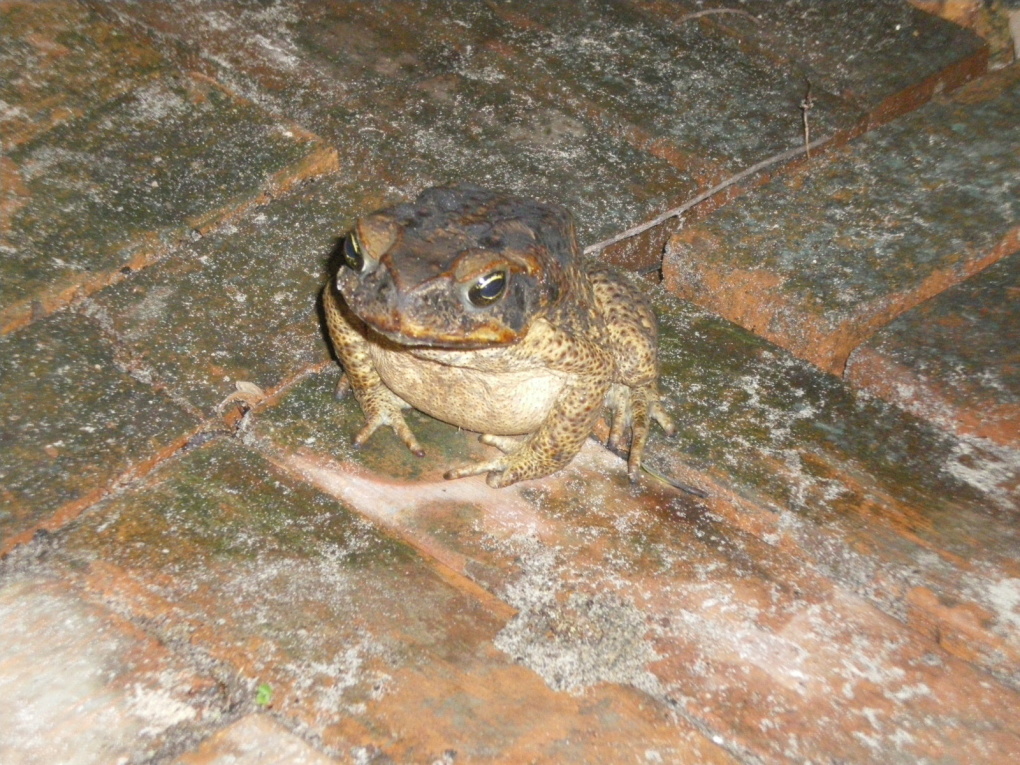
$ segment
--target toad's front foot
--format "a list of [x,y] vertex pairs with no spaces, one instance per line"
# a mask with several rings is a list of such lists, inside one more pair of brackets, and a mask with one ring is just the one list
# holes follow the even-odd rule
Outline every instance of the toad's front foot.
[[361,447],[379,427],[389,426],[412,453],[419,457],[423,457],[425,452],[404,419],[403,410],[408,407],[404,401],[382,385],[358,395],[360,404],[365,414],[367,422],[354,439],[354,445]]

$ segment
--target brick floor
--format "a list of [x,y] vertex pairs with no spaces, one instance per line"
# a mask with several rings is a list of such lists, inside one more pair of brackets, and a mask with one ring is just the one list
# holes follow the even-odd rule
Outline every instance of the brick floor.
[[582,698],[556,692],[493,645],[511,608],[492,597],[481,597],[463,577],[431,564],[406,543],[387,536],[332,497],[280,471],[236,442],[220,439],[166,466],[144,487],[103,505],[67,536],[59,556],[93,596],[150,625],[163,641],[183,641],[219,664],[228,665],[235,683],[271,685],[273,712],[298,729],[314,735],[328,751],[356,760],[358,751],[381,751],[396,761],[433,762],[451,748],[468,760],[547,760],[560,755],[574,761],[632,758],[648,749],[660,749],[667,760],[689,762],[732,761],[693,726],[627,688],[603,686]]
[[6,578],[0,590],[0,639],[4,648],[0,666],[0,687],[7,702],[0,711],[0,758],[6,763],[111,762],[150,758],[168,746],[183,731],[193,732],[218,723],[227,705],[220,687],[213,679],[199,674],[186,662],[137,627],[104,608],[89,604],[69,593],[65,583],[49,576],[17,576]]
[[104,22],[98,15],[75,3],[6,3],[0,16],[0,30],[6,42],[0,53],[4,77],[0,84],[0,93],[7,107],[1,118],[4,153],[61,123],[79,117],[95,108],[96,104],[113,100],[157,77],[163,64],[162,56],[118,26]]
[[119,355],[96,322],[80,316],[57,314],[0,338],[0,373],[5,390],[0,403],[0,491],[0,554],[7,554],[14,545],[27,541],[38,529],[56,529],[107,493],[117,482],[145,473],[152,465],[180,448],[201,423],[196,415],[148,383],[143,369],[133,368],[132,359]]
[[[0,234],[5,258],[4,279],[0,287],[0,331],[7,332],[152,262],[180,241],[206,229],[240,207],[336,163],[333,154],[301,129],[279,123],[205,78],[178,74],[150,48],[128,41],[72,4],[28,4],[13,4],[3,12],[1,34],[6,32],[22,43],[24,68],[7,65],[19,73],[2,91],[13,115],[12,138],[4,140]],[[43,123],[58,123],[30,140],[17,118],[34,114]],[[74,46],[73,62],[65,62],[61,40],[78,34],[90,40],[87,47]],[[90,65],[104,45],[107,57],[124,57],[124,68]],[[50,52],[61,66],[49,70],[36,49]],[[53,76],[39,79],[24,73],[37,67]],[[69,82],[61,76],[64,65],[77,76]],[[67,89],[56,97],[49,92],[59,86]],[[135,61],[142,71],[134,73],[130,67]]]
[[[396,762],[993,763],[1020,761],[1020,460],[1009,417],[1016,220],[1016,66],[985,76],[988,50],[977,36],[897,0],[837,4],[823,13],[812,3],[661,1],[340,4],[309,0],[261,4],[9,1],[0,3],[0,685],[0,761],[16,763]],[[664,400],[680,427],[672,440],[653,433],[643,480],[631,485],[619,459],[593,440],[561,474],[496,491],[477,478],[443,482],[445,469],[490,454],[472,435],[413,412],[408,419],[428,453],[417,459],[387,430],[352,448],[363,418],[354,401],[333,399],[338,372],[323,339],[317,296],[338,239],[356,216],[437,182],[469,180],[567,203],[588,246],[658,216],[747,167],[804,143],[801,101],[811,83],[810,135],[826,144],[739,181],[687,214],[612,245],[599,256],[628,265],[717,311],[715,315],[649,284],[662,324]],[[766,258],[752,223],[791,241],[828,230],[826,245],[871,256],[808,259],[797,245]],[[855,286],[864,308],[826,309],[833,273]],[[909,377],[928,409],[885,384],[891,373]],[[838,371],[853,351],[845,382],[818,368]]]
[[901,406],[919,416],[960,433],[983,439],[1014,449],[1020,447],[1020,354],[1016,340],[1020,335],[1020,255],[1013,255],[901,316],[853,351],[847,367],[847,380]]
[[[737,750],[768,759],[919,759],[949,749],[963,757],[1008,756],[1020,742],[1007,720],[992,710],[1020,702],[1018,694],[952,655],[950,628],[943,646],[873,608],[842,585],[836,587],[821,573],[841,564],[849,534],[809,527],[828,518],[809,517],[798,535],[793,518],[764,530],[761,516],[776,516],[745,501],[736,511],[756,514],[754,533],[740,531],[718,502],[703,503],[655,481],[631,488],[615,458],[592,446],[566,474],[505,491],[490,491],[480,479],[448,484],[439,476],[450,465],[469,460],[475,447],[468,435],[434,422],[412,422],[428,453],[424,461],[396,453],[394,437],[351,449],[357,419],[352,403],[340,414],[329,398],[336,374],[311,376],[255,421],[251,442],[283,468],[318,485],[444,565],[476,582],[518,609],[495,644],[540,674],[554,689],[580,689],[602,680],[633,685],[711,729],[724,730]],[[954,732],[972,727],[976,748],[966,756]],[[966,697],[974,716],[944,717]],[[825,513],[824,504],[805,497],[805,515]],[[886,566],[881,548],[870,565]],[[851,584],[852,571],[842,571],[839,580]],[[704,398],[719,400],[719,390],[710,390]]]
[[122,347],[127,348],[169,391],[209,415],[233,391],[237,380],[249,381],[271,391],[297,372],[329,358],[315,308],[319,289],[326,279],[326,261],[337,240],[338,226],[350,226],[349,210],[355,196],[351,181],[334,175],[305,185],[302,189],[254,209],[229,226],[205,236],[133,278],[95,295],[82,308],[87,315],[98,318]]
[[249,715],[218,732],[196,750],[184,754],[173,762],[179,765],[230,765],[241,762],[256,762],[266,765],[325,765],[334,761],[315,749],[274,720],[264,715]]
[[[812,81],[814,136],[844,141],[873,122],[912,109],[937,89],[952,87],[984,71],[986,51],[977,37],[894,0],[849,4],[832,27],[805,8],[777,12],[768,1],[747,4],[761,22],[715,15],[684,19],[703,8],[697,2],[611,2],[574,4],[568,13],[550,4],[521,2],[501,6],[463,2],[449,6],[450,14],[436,14],[413,2],[342,5],[303,0],[288,5],[226,12],[231,3],[206,3],[192,14],[167,14],[146,3],[95,3],[103,12],[139,25],[186,63],[359,155],[344,170],[364,181],[381,178],[407,193],[432,183],[470,180],[565,202],[575,213],[584,243],[600,240],[685,201],[733,172],[802,142],[800,103]],[[612,258],[637,266],[656,266],[667,228],[612,248]],[[858,31],[849,48],[841,24]],[[856,56],[863,39],[876,56]]]
[[944,100],[926,106],[892,124],[874,130],[820,165],[805,165],[795,173],[772,182],[703,223],[683,230],[670,241],[663,264],[664,283],[672,290],[768,338],[830,372],[841,375],[849,355],[865,339],[898,315],[1020,248],[1020,157],[1014,135],[1020,116],[1020,65],[1014,65]]
[[1020,491],[1020,460],[1017,453],[980,441],[954,437],[873,397],[857,394],[852,387],[716,316],[664,297],[659,304],[663,336],[663,385],[673,402],[680,431],[675,439],[654,438],[649,447],[649,464],[662,474],[685,483],[703,482],[712,496],[712,507],[731,523],[809,559],[886,612],[932,635],[948,651],[1005,675],[1015,687],[1020,649],[1010,597],[1003,600],[997,593],[1016,585]]
[[[752,0],[740,4],[740,9],[750,14],[723,13],[706,17],[699,23],[716,25],[754,49],[763,58],[798,74],[864,112],[870,125],[879,124],[914,109],[940,90],[950,90],[983,71],[987,54],[981,41],[904,4],[871,0],[833,5],[823,10],[809,0],[802,0],[778,5],[767,0]],[[643,0],[640,4],[677,21],[703,8],[734,8],[727,2],[683,3]]]

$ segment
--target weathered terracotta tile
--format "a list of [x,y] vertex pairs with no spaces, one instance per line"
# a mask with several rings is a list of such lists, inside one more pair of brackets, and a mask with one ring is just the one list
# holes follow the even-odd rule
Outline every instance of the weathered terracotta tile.
[[78,294],[92,292],[151,262],[179,241],[200,232],[268,192],[281,190],[299,179],[335,166],[335,155],[299,128],[277,122],[203,78],[177,79],[164,75],[71,121],[62,124],[3,155],[5,195],[0,222],[0,246],[5,252],[5,277],[0,288],[0,330],[7,332],[63,305]]
[[16,574],[6,576],[0,588],[0,687],[5,703],[0,706],[0,759],[5,763],[97,763],[150,761],[172,742],[214,725],[226,711],[227,703],[216,681],[198,674],[158,642],[108,610],[82,601],[64,584],[43,574]]
[[330,401],[333,374],[312,376],[288,392],[276,407],[257,413],[248,438],[277,464],[336,496],[452,570],[472,579],[518,610],[496,637],[496,645],[558,690],[586,694],[606,683],[635,687],[697,721],[733,750],[766,759],[914,761],[935,755],[954,762],[988,761],[1020,752],[1020,731],[1013,721],[1020,696],[850,593],[850,587],[826,579],[828,559],[812,565],[778,532],[764,540],[723,517],[715,504],[705,504],[651,480],[632,487],[619,460],[592,444],[561,474],[502,490],[490,490],[479,477],[446,483],[437,474],[444,468],[472,458],[471,435],[418,416],[411,423],[428,451],[417,470],[396,440],[381,432],[360,450],[351,450],[351,438],[361,422],[355,403]]
[[901,406],[916,415],[963,435],[986,439],[1014,450],[1020,448],[1020,299],[1020,255],[1013,255],[906,313],[852,352],[845,377],[855,385]]
[[197,427],[199,419],[143,380],[144,374],[130,368],[128,360],[120,358],[92,320],[64,312],[0,338],[0,380],[4,381],[0,402],[0,555],[4,555],[39,529],[57,529],[111,489],[119,480],[144,473],[157,461],[180,447]]
[[240,9],[232,2],[209,3],[187,14],[167,14],[152,4],[113,4],[109,11],[143,23],[161,37],[200,53],[189,64],[202,67],[222,82],[296,120],[335,144],[343,155],[346,177],[369,181],[381,179],[408,196],[424,186],[466,180],[566,203],[575,212],[586,244],[654,215],[672,200],[696,188],[691,176],[565,107],[559,94],[514,72],[499,71],[493,65],[515,31],[482,3],[461,3],[436,9],[408,1],[379,4],[334,4],[307,0],[289,5]]
[[653,434],[647,457],[650,467],[689,484],[708,483],[715,510],[741,527],[805,557],[881,607],[939,641],[950,652],[977,663],[1015,684],[1020,682],[1020,645],[1015,627],[1018,602],[1013,596],[1020,571],[1017,513],[1020,506],[1020,455],[969,439],[953,437],[876,398],[856,394],[851,387],[729,323],[673,299],[659,302],[663,333],[663,385],[680,428],[672,442]]
[[961,89],[949,100],[930,104],[892,124],[870,132],[824,164],[813,164],[772,182],[706,221],[674,235],[667,249],[662,272],[668,288],[776,342],[825,370],[840,374],[852,349],[893,318],[1020,247],[1020,178],[1014,128],[1020,120],[1020,65]]
[[233,765],[239,762],[256,762],[262,765],[326,765],[335,761],[318,751],[270,717],[265,715],[248,715],[218,732],[195,749],[173,760],[176,765]]
[[456,571],[424,559],[408,545],[381,534],[370,522],[306,483],[295,480],[234,440],[224,439],[192,451],[150,475],[146,487],[122,495],[96,509],[65,537],[59,556],[90,593],[149,625],[164,639],[178,641],[229,671],[254,697],[259,683],[271,687],[270,711],[317,738],[329,752],[352,759],[376,756],[403,762],[432,762],[451,752],[470,761],[589,761],[631,759],[656,750],[665,761],[726,763],[734,760],[689,724],[636,690],[606,686],[580,697],[552,692],[536,675],[512,662],[492,644],[512,610]]
[[[983,50],[974,36],[911,8],[877,0],[845,13],[844,23],[865,28],[874,48],[913,56],[912,65],[895,67],[896,76],[880,78],[857,53],[826,58],[800,38],[832,35],[832,24],[803,8],[775,14],[767,3],[754,10],[767,20],[755,25],[744,18],[707,16],[688,24],[679,16],[701,5],[614,2],[563,7],[531,2],[496,5],[460,3],[438,10],[411,3],[337,5],[308,1],[287,5],[241,9],[230,3],[208,3],[185,14],[166,14],[158,5],[114,3],[103,11],[143,25],[184,52],[187,65],[199,68],[323,135],[350,157],[348,172],[366,180],[383,178],[407,194],[426,185],[467,179],[567,204],[577,215],[583,245],[593,244],[690,199],[711,184],[772,154],[799,146],[803,138],[800,107],[807,79],[813,83],[812,131],[842,141],[864,129],[869,118],[890,110],[878,102],[899,99],[896,110],[915,106],[937,87],[951,87],[984,67]],[[657,268],[671,224],[606,249],[602,256],[631,268]],[[699,217],[737,192],[734,187],[696,210]],[[743,185],[756,185],[769,177],[760,173]]]
[[4,2],[0,10],[0,39],[5,40],[0,52],[0,146],[4,153],[55,125],[93,111],[97,106],[121,95],[156,76],[165,66],[157,52],[76,2]]
[[[670,3],[670,7],[635,8],[635,2],[612,2],[563,4],[521,3],[495,7],[520,27],[510,48],[494,49],[489,58],[502,58],[504,71],[526,72],[532,81],[549,83],[541,90],[554,94],[582,113],[590,113],[595,121],[695,175],[701,190],[735,172],[802,143],[800,102],[804,96],[807,72],[793,59],[778,67],[771,53],[767,58],[753,52],[746,38],[755,36],[753,27],[739,38],[712,24],[670,22],[701,5],[696,3]],[[813,113],[815,137],[841,133],[844,137],[863,128],[864,114],[816,81]]]
[[[710,13],[697,19],[701,25],[719,28],[739,39],[742,45],[784,69],[802,71],[807,79],[867,113],[870,124],[878,124],[915,109],[937,93],[951,89],[985,72],[988,55],[982,40],[974,34],[895,0],[867,0],[821,7],[809,0],[778,4],[767,0],[749,0],[736,6],[724,0],[711,0],[705,3],[681,3],[659,0],[634,0],[641,7],[650,7],[675,23],[689,13],[706,10]],[[722,8],[741,12],[711,13]]]
[[999,3],[987,4],[978,0],[908,0],[916,7],[973,31],[985,41],[989,48],[989,62],[993,70],[1008,65],[1016,60],[1014,39],[1020,39],[1016,32],[1011,33],[1011,21],[1015,24],[1020,17],[1014,3]]
[[117,340],[135,354],[168,389],[210,415],[216,413],[216,406],[234,392],[236,381],[248,381],[270,391],[300,370],[329,360],[317,310],[320,289],[326,281],[327,261],[338,240],[358,216],[392,200],[383,189],[366,187],[335,175],[312,182],[296,192],[252,209],[234,222],[176,251],[173,256],[93,296],[83,310],[100,319]]

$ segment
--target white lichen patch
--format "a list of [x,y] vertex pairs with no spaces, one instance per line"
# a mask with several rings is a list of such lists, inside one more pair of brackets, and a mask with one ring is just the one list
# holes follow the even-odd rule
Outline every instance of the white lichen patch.
[[985,439],[961,436],[954,444],[945,464],[945,471],[958,480],[972,487],[988,497],[995,504],[1004,510],[1016,509],[1018,500],[1016,493],[1020,480],[1020,451],[996,444]]
[[141,719],[144,725],[138,733],[143,736],[150,737],[161,733],[175,725],[195,719],[198,715],[194,708],[176,698],[168,690],[148,688],[136,682],[128,699],[128,707],[132,713]]
[[[962,581],[964,591],[996,616],[992,630],[999,636],[1020,647],[1020,578],[1000,577],[992,575],[990,571],[966,573]],[[981,569],[989,569],[983,565]]]
[[[56,762],[81,764],[115,762],[137,751],[138,738],[156,739],[172,727],[193,721],[211,712],[206,706],[188,702],[193,682],[187,671],[173,666],[173,658],[156,645],[119,629],[115,621],[45,580],[29,579],[7,583],[0,591],[0,692],[5,702],[0,707],[0,763]],[[139,667],[139,657],[144,657],[145,670]]]
[[133,95],[131,114],[133,121],[141,123],[158,123],[173,119],[179,119],[190,111],[193,106],[178,93],[168,90],[163,83],[154,83],[138,89]]
[[997,614],[1002,624],[1007,627],[1013,636],[1020,634],[1020,578],[1008,578],[997,581],[987,588],[990,602],[995,606]]
[[505,599],[519,611],[496,637],[495,646],[535,672],[554,690],[578,693],[591,686],[605,682],[631,685],[652,694],[659,694],[659,681],[648,669],[649,664],[659,658],[647,637],[649,626],[647,616],[626,598],[611,591],[588,592],[572,591],[558,569],[556,552],[532,539],[518,540],[526,551],[522,557],[523,574],[506,588]]
[[286,664],[281,668],[293,678],[293,691],[296,696],[312,698],[316,710],[333,718],[338,714],[364,714],[367,700],[375,701],[385,697],[392,683],[392,677],[387,673],[367,667],[369,658],[386,653],[384,647],[366,635],[336,653],[327,661],[306,660]]

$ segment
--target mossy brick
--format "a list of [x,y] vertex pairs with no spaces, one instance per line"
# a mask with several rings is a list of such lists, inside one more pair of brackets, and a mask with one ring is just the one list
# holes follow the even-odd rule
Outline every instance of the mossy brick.
[[413,548],[387,536],[332,497],[283,472],[235,440],[220,439],[163,465],[140,486],[99,507],[64,538],[56,562],[69,569],[77,586],[155,630],[165,640],[179,642],[229,670],[233,682],[249,687],[254,700],[258,685],[270,685],[272,716],[314,737],[330,753],[352,760],[366,750],[398,762],[433,762],[451,750],[472,761],[550,761],[560,756],[576,761],[633,759],[651,747],[669,761],[731,763],[732,759],[690,726],[633,691],[601,688],[582,699],[552,692],[538,677],[512,663],[492,645],[508,609],[491,609],[466,580],[421,557]]
[[1016,593],[1020,563],[1017,514],[1020,503],[1020,457],[1017,453],[949,434],[877,398],[856,393],[852,387],[727,321],[670,298],[659,298],[662,335],[662,385],[679,430],[672,441],[654,432],[645,459],[651,469],[689,484],[703,483],[730,520],[808,559],[891,614],[938,639],[949,650],[1020,686],[1020,644],[1015,626],[1020,615]]
[[[358,85],[358,78],[350,80],[332,66],[324,64],[313,55],[304,55],[302,42],[295,40],[295,30],[314,15],[359,12],[344,5],[335,10],[328,7],[304,9],[298,3],[260,4],[240,4],[226,0],[213,0],[184,8],[157,3],[113,2],[86,2],[110,20],[148,34],[166,55],[188,70],[202,73],[280,116],[292,119],[314,131],[327,126],[346,126],[342,141],[333,141],[346,155],[345,170],[354,171],[386,152],[393,137],[384,116],[374,111],[358,114],[344,96]],[[333,30],[350,48],[350,65],[356,66],[362,47],[370,52],[375,41],[368,30],[354,26],[333,26]],[[367,70],[379,69],[379,74],[398,71],[408,60],[394,61],[379,50],[376,60],[363,61]]]
[[622,462],[591,442],[568,469],[544,479],[493,491],[479,478],[443,481],[442,469],[478,458],[472,435],[417,415],[409,421],[427,451],[424,458],[406,457],[407,448],[382,431],[357,450],[351,440],[363,421],[354,402],[331,400],[336,371],[310,376],[285,392],[276,404],[257,410],[245,438],[298,479],[308,480],[458,574],[468,577],[515,608],[517,613],[496,636],[495,645],[560,691],[588,694],[606,684],[633,686],[697,723],[714,738],[749,757],[894,761],[940,756],[948,762],[990,761],[1016,750],[1020,741],[1013,717],[1020,704],[1018,694],[941,650],[934,642],[871,607],[804,559],[725,520],[714,508],[651,479],[631,486]]
[[[694,195],[705,182],[725,175],[723,164],[742,165],[734,158],[750,140],[760,159],[767,151],[762,122],[744,134],[733,126],[750,123],[757,101],[745,113],[722,116],[690,107],[707,93],[725,93],[721,109],[733,111],[750,102],[746,92],[773,91],[794,82],[770,68],[757,66],[736,49],[729,37],[686,39],[621,3],[603,3],[596,9],[583,4],[566,7],[521,3],[441,16],[414,6],[383,6],[364,17],[374,57],[398,60],[401,55],[417,65],[372,80],[371,99],[362,109],[390,106],[390,122],[435,167],[471,168],[472,178],[561,200],[578,212],[582,234],[602,238]],[[353,67],[327,23],[307,27],[318,36],[319,54],[351,72],[346,79],[355,82],[364,72],[364,53]],[[856,119],[836,100],[819,97],[819,122],[828,125],[832,106],[847,125]],[[799,113],[794,111],[792,141],[797,142]],[[432,32],[426,41],[418,33],[425,23]],[[362,97],[361,89],[351,89],[350,101]],[[725,134],[724,146],[711,140]]]
[[395,199],[386,189],[370,187],[336,175],[312,181],[297,191],[251,209],[235,221],[175,251],[174,255],[93,296],[84,310],[102,319],[110,331],[148,366],[154,376],[176,394],[211,415],[220,402],[235,391],[236,381],[248,381],[270,391],[303,369],[329,360],[317,305],[321,288],[327,279],[327,263],[336,244],[358,216]]
[[63,312],[0,338],[0,378],[3,382],[0,411],[0,554],[4,554],[39,528],[56,529],[111,489],[120,479],[146,471],[155,462],[180,446],[198,426],[197,419],[151,386],[133,376],[129,360],[121,358],[90,319]]
[[1016,254],[999,261],[978,274],[905,313],[852,352],[845,376],[851,383],[895,403],[918,416],[961,434],[988,440],[1014,450],[1020,449],[1020,264],[1020,255]]
[[984,42],[974,33],[897,0],[865,0],[861,2],[820,4],[807,0],[779,3],[762,0],[749,0],[736,6],[724,0],[699,3],[665,0],[638,0],[637,5],[654,10],[673,23],[682,22],[687,14],[708,11],[697,23],[721,29],[739,40],[743,49],[772,62],[778,68],[801,71],[814,87],[836,94],[868,115],[869,124],[882,123],[915,108],[939,92],[951,89],[985,72],[988,55]]
[[959,89],[952,98],[937,101],[866,135],[820,164],[809,164],[762,187],[705,221],[674,235],[667,248],[662,271],[667,288],[762,335],[828,371],[841,374],[851,350],[899,314],[1016,250],[1020,243],[1020,149],[1015,128],[1020,122],[1020,65]]
[[[688,199],[728,172],[801,142],[801,103],[807,78],[814,82],[813,134],[835,133],[844,138],[864,128],[869,117],[839,89],[875,80],[862,55],[811,59],[839,70],[829,85],[798,60],[820,50],[796,37],[833,38],[827,19],[806,6],[785,14],[758,9],[769,21],[736,30],[710,16],[684,23],[677,15],[700,4],[572,4],[568,10],[531,1],[497,6],[465,2],[432,9],[411,2],[345,6],[303,1],[294,5],[244,8],[220,2],[173,15],[157,4],[114,4],[109,12],[140,23],[181,50],[189,66],[200,67],[244,93],[303,123],[362,160],[349,169],[363,177],[385,177],[405,191],[444,181],[471,180],[563,202],[577,213],[584,243],[597,241]],[[858,12],[840,10],[885,55],[907,45],[919,66],[897,68],[898,80],[873,97],[884,99],[900,85],[931,89],[963,80],[947,73],[962,60],[982,59],[975,37],[899,3],[873,1]],[[642,258],[627,247],[613,256],[639,266],[657,262],[659,239],[640,243],[655,252]],[[795,53],[775,50],[796,40]]]
[[[878,399],[857,395],[851,387],[729,322],[660,295],[663,336],[663,385],[681,430],[673,441],[654,435],[646,462],[651,469],[688,485],[705,485],[734,523],[790,548],[897,618],[926,634],[939,635],[947,649],[1018,684],[1020,651],[1013,628],[1017,615],[1012,593],[1020,568],[1015,520],[1020,462],[1015,454],[952,437]],[[269,438],[282,452],[301,455],[327,454],[342,464],[357,464],[404,481],[437,482],[446,469],[484,456],[471,436],[414,413],[409,421],[426,445],[426,458],[414,458],[389,431],[378,432],[360,449],[352,448],[353,438],[365,420],[354,400],[333,401],[334,377],[316,375],[303,382],[260,420],[256,432]],[[497,586],[504,576],[487,564],[476,563],[475,575]]]
[[413,431],[431,444],[424,459],[408,451],[390,428],[379,429],[363,446],[354,447],[354,438],[364,425],[364,416],[353,395],[335,396],[341,372],[339,365],[331,364],[322,372],[311,374],[286,389],[272,406],[256,416],[256,433],[271,440],[278,448],[286,452],[330,453],[337,460],[354,462],[380,474],[389,474],[405,480],[437,480],[453,465],[471,459],[481,459],[489,449],[477,443],[476,435],[449,426],[415,410],[407,410],[406,417]]
[[[804,140],[799,105],[805,94],[807,73],[794,60],[779,68],[772,57],[753,55],[745,41],[709,24],[669,22],[674,13],[649,13],[628,2],[553,4],[535,2],[495,7],[520,25],[509,46],[488,51],[489,67],[510,78],[524,71],[532,83],[543,83],[534,95],[567,103],[580,113],[587,113],[606,130],[626,135],[636,144],[670,160],[705,187],[770,156],[799,146]],[[815,137],[840,133],[844,137],[863,128],[865,114],[816,82],[812,115]],[[681,188],[675,201],[684,201]]]
[[234,4],[210,4],[181,15],[152,4],[115,5],[116,12],[137,21],[189,51],[189,61],[244,94],[307,126],[339,148],[348,177],[368,182],[381,178],[408,196],[425,186],[467,180],[566,204],[576,214],[582,239],[590,243],[656,214],[678,198],[693,195],[697,187],[693,175],[605,130],[604,126],[564,106],[557,91],[523,77],[520,71],[496,70],[488,49],[509,45],[514,29],[481,3],[461,3],[440,8],[409,2],[378,4],[303,3],[241,9]]
[[204,735],[229,713],[229,702],[217,681],[196,671],[189,663],[134,625],[99,604],[87,602],[51,572],[6,571],[0,590],[0,687],[5,703],[0,706],[0,760],[6,763],[78,763],[84,765],[151,761],[181,740]]
[[276,121],[206,79],[162,77],[103,104],[80,119],[64,123],[9,152],[4,159],[9,190],[0,231],[0,245],[5,253],[4,279],[0,289],[0,320],[7,331],[63,304],[78,293],[92,291],[120,278],[121,272],[146,265],[173,245],[259,197],[306,175],[329,168],[336,158],[308,133]]
[[[400,138],[394,142],[408,159],[406,169],[409,186],[468,181],[564,205],[575,215],[581,245],[592,244],[667,209],[675,200],[691,197],[698,191],[693,173],[681,170],[603,129],[599,124],[560,105],[536,104],[531,96],[509,78],[496,85],[465,76],[451,75],[412,89],[401,89],[398,108]],[[428,90],[435,86],[446,92],[441,101]]]
[[86,115],[98,106],[135,88],[165,71],[166,64],[155,50],[76,2],[5,2],[0,8],[0,99],[0,148],[5,152],[59,123]]
[[1011,33],[1010,18],[1019,9],[1016,0],[992,3],[975,2],[970,0],[910,0],[912,5],[955,24],[971,30],[982,37],[989,48],[989,66],[994,69],[1010,64],[1015,60],[1014,51],[1014,37]]

